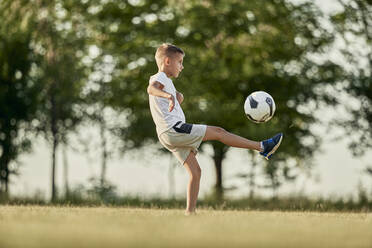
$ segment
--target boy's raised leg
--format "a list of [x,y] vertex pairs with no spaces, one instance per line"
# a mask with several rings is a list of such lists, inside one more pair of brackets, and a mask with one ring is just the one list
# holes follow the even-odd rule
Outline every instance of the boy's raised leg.
[[184,165],[188,172],[190,177],[189,180],[187,191],[187,204],[186,213],[184,213],[188,215],[191,214],[195,212],[197,199],[199,191],[200,180],[201,176],[201,170],[197,160],[196,160],[194,152],[190,152],[190,153],[184,164]]
[[234,147],[243,148],[260,151],[261,152],[263,151],[261,147],[260,142],[252,141],[242,137],[234,134],[227,131],[222,128],[214,126],[207,126],[206,133],[203,139],[203,141],[213,140],[217,140],[227,145]]
[[271,138],[268,139],[261,142],[252,141],[242,137],[234,134],[227,131],[222,128],[214,126],[207,126],[206,132],[203,141],[212,140],[217,140],[227,145],[234,147],[243,148],[260,151],[260,154],[268,160],[270,159],[273,153],[277,150],[280,145],[283,138],[283,133],[279,133]]

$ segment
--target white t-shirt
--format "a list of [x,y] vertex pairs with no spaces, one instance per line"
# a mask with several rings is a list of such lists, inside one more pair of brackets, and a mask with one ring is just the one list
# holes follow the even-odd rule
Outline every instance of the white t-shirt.
[[172,128],[177,122],[181,121],[184,123],[186,122],[184,113],[176,97],[176,89],[171,79],[167,77],[167,75],[163,72],[158,72],[158,73],[150,77],[149,84],[155,81],[157,81],[164,85],[163,91],[165,91],[173,95],[175,100],[175,105],[173,110],[169,113],[169,100],[165,98],[161,97],[157,97],[149,94],[149,101],[151,113],[156,126],[157,134],[159,135],[168,130]]

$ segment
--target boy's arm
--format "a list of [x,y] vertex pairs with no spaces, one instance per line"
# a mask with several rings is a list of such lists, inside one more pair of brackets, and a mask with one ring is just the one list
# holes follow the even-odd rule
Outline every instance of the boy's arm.
[[177,91],[176,92],[176,97],[180,105],[182,103],[184,99],[184,98],[183,94]]
[[155,81],[150,83],[147,89],[148,94],[151,95],[165,98],[169,100],[169,111],[170,113],[173,109],[175,105],[175,100],[173,95],[163,90],[164,86],[164,85],[157,81]]

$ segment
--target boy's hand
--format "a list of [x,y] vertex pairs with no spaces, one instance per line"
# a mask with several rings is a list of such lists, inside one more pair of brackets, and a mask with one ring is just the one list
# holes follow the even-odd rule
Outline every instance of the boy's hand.
[[182,103],[184,99],[184,98],[183,94],[177,91],[176,92],[176,96],[179,103],[179,104],[183,104]]
[[169,104],[169,112],[170,112],[174,109],[175,103],[175,99],[173,95],[171,93],[169,97],[168,96]]

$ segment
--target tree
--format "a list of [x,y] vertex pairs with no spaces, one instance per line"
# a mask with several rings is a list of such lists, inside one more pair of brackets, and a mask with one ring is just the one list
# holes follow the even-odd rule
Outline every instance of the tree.
[[[343,46],[336,48],[341,51],[344,70],[343,81],[340,82],[337,88],[339,92],[346,93],[346,99],[343,104],[348,115],[344,118],[338,117],[334,122],[337,126],[342,127],[345,132],[345,136],[350,140],[349,147],[354,156],[361,156],[371,151],[372,143],[372,112],[371,108],[372,102],[372,49],[372,2],[368,1],[356,0],[350,1],[338,0],[343,8],[341,12],[334,14],[331,19],[335,29],[335,33],[343,43]],[[364,171],[368,175],[372,175],[371,167],[367,166]]]
[[343,76],[344,80],[339,83],[338,91],[348,94],[350,100],[345,102],[345,107],[350,116],[342,120],[337,119],[336,123],[343,127],[346,132],[347,137],[351,138],[350,147],[354,155],[361,156],[372,147],[372,111],[371,107],[372,103],[372,52],[371,48],[372,44],[372,2],[359,0],[348,1],[340,0],[339,2],[344,10],[332,16],[332,22],[335,28],[335,32],[345,44],[339,48],[343,56],[343,62],[344,72]]
[[30,22],[30,16],[27,11],[27,8],[22,5],[22,1],[2,1],[0,4],[0,15],[2,20],[2,24],[0,28],[0,128],[0,191],[8,195],[10,175],[17,174],[17,159],[20,154],[27,152],[31,150],[31,142],[28,135],[32,129],[32,125],[31,121],[35,118],[35,114],[37,109],[39,93],[42,87],[40,82],[33,80],[32,75],[32,69],[37,59],[29,48],[31,43]]
[[[304,166],[311,167],[310,159],[319,146],[320,138],[313,133],[309,126],[317,121],[313,116],[313,111],[321,101],[336,105],[337,100],[320,89],[325,85],[332,85],[340,72],[340,67],[328,60],[320,63],[314,61],[309,57],[326,53],[334,38],[320,23],[321,12],[311,3],[295,5],[284,1],[205,1],[184,4],[177,13],[180,19],[178,35],[174,42],[185,49],[186,55],[184,61],[185,67],[178,86],[185,94],[185,109],[190,122],[200,122],[223,127],[227,130],[255,140],[262,140],[279,131],[284,132],[284,140],[279,151],[267,168],[275,168],[275,171]],[[257,125],[248,122],[243,113],[243,106],[246,96],[257,90],[269,91],[277,103],[277,111],[274,118],[266,125]],[[229,148],[212,142],[214,153],[213,157],[217,173],[216,192],[222,199],[222,162]],[[267,169],[267,175],[274,178],[270,181],[280,180],[272,170]],[[297,165],[288,168],[288,163]],[[276,181],[275,186],[281,185]]]
[[38,110],[38,118],[40,122],[38,126],[39,133],[43,133],[47,141],[51,142],[52,146],[51,163],[52,171],[51,175],[52,195],[51,197],[52,201],[56,201],[57,193],[55,180],[56,168],[56,152],[59,144],[68,142],[67,136],[69,132],[73,131],[82,120],[83,116],[79,110],[78,106],[82,102],[81,93],[86,81],[85,66],[82,62],[85,54],[85,47],[86,31],[83,18],[81,14],[81,5],[77,3],[56,0],[46,3],[38,1],[27,3],[29,10],[38,21],[35,25],[33,33],[33,49],[34,53],[44,57],[37,65],[37,80],[43,83],[45,86],[41,92],[41,103]]

